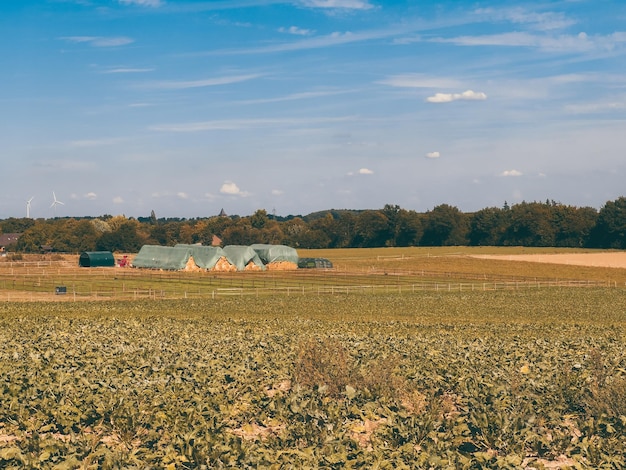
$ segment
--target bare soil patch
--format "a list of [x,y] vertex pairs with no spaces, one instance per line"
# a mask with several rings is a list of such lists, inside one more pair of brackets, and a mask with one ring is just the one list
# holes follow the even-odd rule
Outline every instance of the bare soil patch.
[[544,263],[599,267],[622,268],[626,269],[626,252],[616,251],[617,252],[593,253],[552,254],[503,255],[472,255],[472,257],[486,259],[493,259]]

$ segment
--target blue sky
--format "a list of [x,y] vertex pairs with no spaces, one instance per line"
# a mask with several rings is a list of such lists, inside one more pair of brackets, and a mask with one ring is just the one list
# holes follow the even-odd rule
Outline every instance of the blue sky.
[[[376,209],[392,203],[421,213],[445,202],[467,212],[507,203],[553,200],[569,205],[597,207],[626,193],[626,2],[573,0],[536,2],[510,1],[247,0],[22,0],[0,3],[0,152],[2,164],[0,218],[25,216],[27,199],[32,217],[115,215],[173,217],[207,217],[224,210],[230,214],[248,215],[261,208],[279,215],[303,214],[326,209]],[[53,190],[62,205],[52,208]]]

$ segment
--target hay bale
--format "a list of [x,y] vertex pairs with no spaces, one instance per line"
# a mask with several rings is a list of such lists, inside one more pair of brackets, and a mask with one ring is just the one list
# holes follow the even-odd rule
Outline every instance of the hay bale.
[[183,267],[183,271],[187,271],[194,272],[204,271],[203,269],[198,266],[197,265],[194,260],[193,256],[190,256],[184,268]]
[[249,261],[247,265],[245,266],[244,271],[261,271],[263,270],[263,266],[257,265],[253,260]]
[[266,265],[267,270],[280,271],[297,270],[298,268],[298,264],[293,262],[287,261],[276,261],[270,263]]
[[229,262],[226,257],[220,257],[218,261],[216,263],[212,271],[227,272],[233,272],[237,271],[237,267]]

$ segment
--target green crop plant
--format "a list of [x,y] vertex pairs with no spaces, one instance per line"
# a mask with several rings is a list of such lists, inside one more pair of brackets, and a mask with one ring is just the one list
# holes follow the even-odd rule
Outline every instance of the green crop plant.
[[624,384],[626,365],[626,296],[621,289],[563,289],[514,291],[428,292],[322,296],[240,297],[197,299],[78,302],[0,302],[0,467],[5,468],[468,468],[622,468],[626,447]]

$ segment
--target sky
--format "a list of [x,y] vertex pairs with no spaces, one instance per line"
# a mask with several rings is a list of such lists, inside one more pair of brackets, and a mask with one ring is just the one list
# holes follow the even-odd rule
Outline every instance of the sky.
[[283,217],[331,209],[382,209],[387,203],[423,213],[445,203],[467,212],[522,202],[553,200],[567,205],[598,208],[626,193],[626,2],[599,0],[526,1],[236,0],[24,0],[0,2],[0,219],[29,216],[36,218],[120,215],[145,218],[154,210],[157,217],[210,217],[221,212],[246,216],[260,209]]

